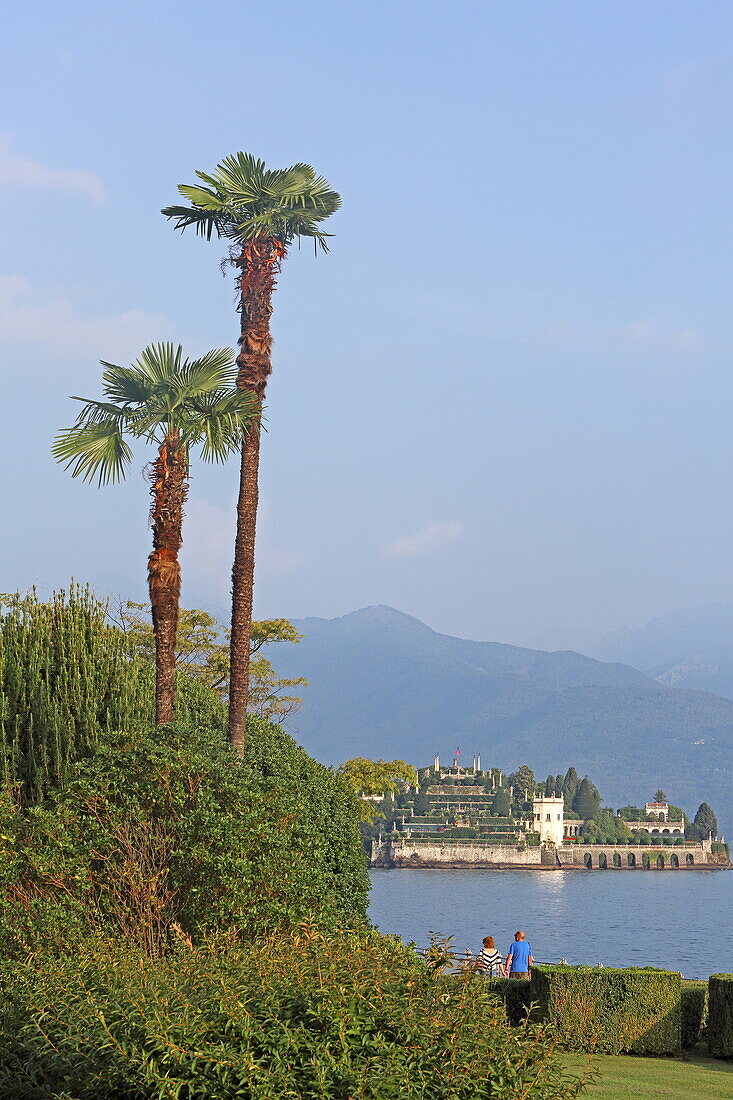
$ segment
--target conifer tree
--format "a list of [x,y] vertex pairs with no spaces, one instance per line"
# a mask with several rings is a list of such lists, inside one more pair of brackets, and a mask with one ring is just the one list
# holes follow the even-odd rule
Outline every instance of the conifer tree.
[[588,820],[594,818],[598,812],[600,804],[600,800],[598,792],[586,775],[579,785],[577,793],[573,802],[573,810],[584,820]]
[[716,839],[718,831],[718,823],[712,809],[708,803],[704,802],[699,806],[694,818],[694,824],[699,830],[702,839],[706,839],[711,835]]
[[563,785],[563,795],[565,802],[565,808],[569,810],[573,808],[573,803],[578,792],[579,780],[577,773],[574,767],[570,766],[564,778]]

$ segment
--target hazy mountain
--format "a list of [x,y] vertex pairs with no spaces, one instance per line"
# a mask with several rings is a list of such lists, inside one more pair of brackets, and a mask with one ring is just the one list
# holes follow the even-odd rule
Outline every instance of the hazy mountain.
[[622,661],[645,672],[667,686],[710,691],[733,699],[733,604],[723,603],[678,611],[657,617],[638,629],[622,628],[605,635],[597,644],[587,650],[596,658],[605,661]]
[[377,605],[331,620],[309,618],[296,623],[306,638],[296,646],[273,646],[269,655],[281,675],[306,675],[312,685],[303,691],[305,708],[291,720],[300,741],[320,759],[334,764],[356,754],[387,758],[402,757],[419,764],[429,763],[437,750],[447,759],[459,745],[465,759],[480,749],[483,763],[510,769],[529,762],[540,776],[565,770],[571,764],[591,774],[610,803],[647,799],[660,784],[671,798],[693,812],[701,800],[711,801],[722,817],[733,820],[733,799],[730,788],[733,741],[733,703],[708,693],[668,688],[629,665],[603,662],[572,652],[546,652],[489,642],[475,642],[436,633],[420,621],[387,607]]

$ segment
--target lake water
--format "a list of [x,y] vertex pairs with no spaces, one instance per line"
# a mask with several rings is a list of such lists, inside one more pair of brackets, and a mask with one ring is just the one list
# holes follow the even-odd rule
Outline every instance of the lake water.
[[537,961],[558,962],[562,957],[571,963],[614,966],[656,966],[681,971],[686,978],[706,978],[712,973],[733,971],[733,871],[534,871],[447,869],[372,870],[370,916],[379,929],[426,947],[430,932],[454,936],[454,949],[479,951],[484,935],[494,935],[498,948],[505,954],[516,929],[525,929]]

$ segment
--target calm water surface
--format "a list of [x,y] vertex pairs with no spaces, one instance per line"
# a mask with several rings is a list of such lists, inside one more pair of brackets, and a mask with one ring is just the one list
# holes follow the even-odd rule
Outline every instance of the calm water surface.
[[426,946],[431,931],[454,936],[454,948],[480,950],[482,937],[491,933],[501,951],[506,953],[514,931],[524,928],[538,961],[554,962],[563,958],[572,963],[615,966],[657,966],[681,971],[685,977],[706,977],[715,972],[733,972],[733,871],[534,871],[447,869],[372,870],[370,916],[380,930]]

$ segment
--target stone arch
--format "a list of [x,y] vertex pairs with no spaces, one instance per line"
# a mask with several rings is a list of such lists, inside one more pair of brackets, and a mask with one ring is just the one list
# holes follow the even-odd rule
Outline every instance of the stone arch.
[[657,857],[656,863],[657,869],[665,869],[665,859],[664,855],[660,853]]
[[621,856],[619,852],[615,852],[613,856],[613,866],[617,868],[621,867]]
[[593,866],[593,861],[591,853],[586,852],[584,856],[584,861],[586,868],[591,869]]
[[606,853],[600,853],[598,859],[598,864],[599,868],[603,869],[607,869],[608,864],[607,857]]
[[649,870],[651,865],[651,859],[650,854],[646,852],[642,854],[642,866],[644,870]]
[[676,854],[672,854],[671,859],[671,866],[674,868],[679,869],[679,856]]
[[627,863],[630,868],[635,868],[637,864],[636,857],[635,853],[631,852],[627,856]]
[[662,830],[662,834],[665,835],[670,835],[670,830],[669,828],[665,828]]
[[694,856],[691,852],[687,852],[685,861],[688,866],[694,865]]
[[659,836],[661,831],[657,828],[655,828],[651,830],[651,835],[654,836]]

